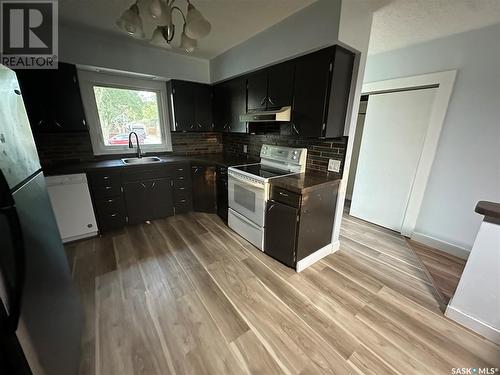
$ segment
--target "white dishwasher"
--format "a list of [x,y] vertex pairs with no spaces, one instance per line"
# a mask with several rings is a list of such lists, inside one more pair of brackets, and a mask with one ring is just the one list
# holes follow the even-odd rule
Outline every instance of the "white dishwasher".
[[98,230],[88,186],[87,179],[85,174],[73,174],[69,175],[49,176],[45,178],[50,199],[56,218],[62,241],[68,242],[97,235]]

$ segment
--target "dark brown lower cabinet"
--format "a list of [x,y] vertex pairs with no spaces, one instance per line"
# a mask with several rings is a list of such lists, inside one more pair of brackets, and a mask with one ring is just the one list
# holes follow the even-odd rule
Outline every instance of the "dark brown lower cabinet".
[[295,263],[295,256],[296,240],[299,212],[297,208],[275,201],[271,200],[267,202],[266,215],[265,242],[265,253],[272,257],[289,266],[293,267]]
[[146,221],[170,216],[174,214],[174,208],[172,190],[172,183],[170,178],[163,178],[159,179],[130,182],[124,183],[123,190],[128,218],[128,223],[133,224],[140,223]]
[[216,177],[215,166],[198,164],[193,164],[191,167],[192,191],[193,203],[193,210],[197,212],[217,213],[216,191]]
[[271,185],[270,199],[267,204],[266,211],[264,237],[264,252],[270,256],[287,265],[295,268],[298,262],[318,250],[330,244],[332,235],[339,180],[309,191],[303,191],[302,194],[290,191],[278,186]]

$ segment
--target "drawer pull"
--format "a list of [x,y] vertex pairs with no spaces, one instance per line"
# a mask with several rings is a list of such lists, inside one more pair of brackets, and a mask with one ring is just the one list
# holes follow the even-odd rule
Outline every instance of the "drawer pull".
[[109,199],[105,202],[110,203],[111,203],[115,200],[112,199]]
[[109,176],[103,176],[104,181],[105,180],[109,179]]
[[117,215],[117,213],[112,214],[109,216],[113,217],[116,217]]
[[183,176],[179,176],[178,178],[179,180],[183,180],[185,178]]
[[184,187],[180,187],[177,189],[181,190],[185,190],[185,188]]
[[180,201],[181,203],[185,203],[187,201],[185,199],[181,199]]
[[112,188],[110,186],[106,186],[105,189],[108,190]]
[[285,193],[281,191],[279,193],[281,196],[288,197],[288,194]]
[[178,171],[184,171],[184,168],[178,168]]

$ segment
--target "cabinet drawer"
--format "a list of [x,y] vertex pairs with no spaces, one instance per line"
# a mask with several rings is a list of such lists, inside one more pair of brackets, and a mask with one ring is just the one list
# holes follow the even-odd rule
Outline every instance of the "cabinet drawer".
[[163,167],[151,169],[146,170],[142,169],[137,171],[127,171],[123,173],[122,178],[123,182],[132,182],[148,180],[156,179],[161,178],[166,178],[170,176],[172,172],[171,173],[171,168]]
[[174,179],[173,180],[173,184],[174,190],[180,190],[191,191],[191,179],[189,178],[185,178],[184,176],[180,176]]
[[111,184],[107,185],[106,184],[102,185],[92,186],[92,190],[95,198],[113,197],[114,196],[120,195],[121,191],[121,187],[120,184]]
[[122,197],[118,196],[119,197],[112,197],[101,199],[96,200],[95,205],[96,205],[96,209],[99,215],[104,215],[113,213],[118,212],[124,212],[124,205]]
[[175,165],[171,167],[172,172],[173,170],[173,175],[176,177],[180,176],[184,176],[186,179],[190,174],[190,169],[188,164],[178,164],[180,165]]
[[192,211],[192,200],[188,198],[183,198],[175,201],[175,213],[178,214],[186,213]]
[[126,225],[126,220],[125,215],[121,212],[113,212],[115,213],[110,213],[98,216],[99,222],[99,227],[102,232],[119,229]]
[[174,186],[173,192],[174,196],[174,198],[181,197],[179,198],[184,198],[186,197],[191,198],[192,194],[192,192],[190,188],[189,187],[181,186]]
[[91,181],[92,186],[103,186],[120,185],[120,173],[115,171],[110,171],[112,172],[102,172],[90,173],[89,175],[90,183]]
[[301,202],[301,195],[282,188],[276,186],[272,186],[271,195],[270,199],[299,209]]

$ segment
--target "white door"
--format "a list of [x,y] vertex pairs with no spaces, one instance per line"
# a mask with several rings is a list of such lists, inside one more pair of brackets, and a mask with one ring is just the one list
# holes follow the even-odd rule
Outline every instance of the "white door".
[[437,88],[424,89],[386,93],[370,95],[369,97],[356,174],[350,211],[351,215],[396,231],[400,232],[401,230],[428,127],[434,99]]

